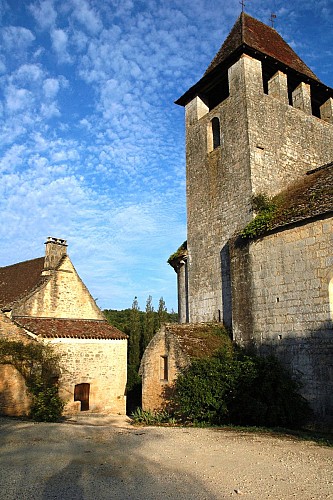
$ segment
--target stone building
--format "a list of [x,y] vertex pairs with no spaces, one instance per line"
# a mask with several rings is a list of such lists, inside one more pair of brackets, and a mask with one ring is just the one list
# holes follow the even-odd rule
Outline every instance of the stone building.
[[[15,340],[19,338],[27,342],[42,341],[52,344],[61,355],[61,372],[59,380],[59,393],[66,403],[65,412],[87,411],[126,414],[125,390],[127,374],[127,336],[108,323],[78,275],[67,253],[67,245],[65,239],[47,238],[45,257],[35,259],[0,268],[0,336]],[[29,405],[20,379],[20,389],[17,393],[5,371],[13,371],[12,367],[1,367],[3,376],[0,388],[0,412],[7,414],[27,414]]]
[[145,410],[161,410],[166,407],[171,394],[173,390],[173,384],[180,372],[184,369],[191,363],[193,359],[199,359],[211,356],[228,343],[225,332],[221,331],[221,325],[213,324],[164,324],[160,329],[148,345],[142,358],[139,372],[142,378],[142,408]]
[[[310,400],[319,420],[333,422],[333,366],[332,355],[333,283],[332,232],[333,198],[332,162],[333,156],[333,90],[321,82],[276,31],[243,12],[202,78],[178,99],[177,104],[185,106],[187,197],[187,247],[182,247],[171,263],[178,274],[179,316],[182,323],[221,321],[232,331],[233,339],[242,344],[252,344],[263,352],[274,352],[303,379],[305,396]],[[253,197],[260,194],[284,200],[269,230],[259,238],[237,245],[237,236],[256,215],[252,208]]]

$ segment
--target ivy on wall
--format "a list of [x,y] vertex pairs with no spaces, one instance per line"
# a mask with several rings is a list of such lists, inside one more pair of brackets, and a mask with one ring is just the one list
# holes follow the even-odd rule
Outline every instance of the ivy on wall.
[[34,420],[43,421],[56,421],[61,417],[64,405],[64,403],[58,395],[57,381],[59,376],[59,355],[55,353],[51,346],[37,342],[24,343],[19,341],[13,341],[5,339],[0,339],[0,364],[8,364],[14,366],[23,377],[25,381],[27,388],[32,397],[32,403],[30,411],[30,415]]

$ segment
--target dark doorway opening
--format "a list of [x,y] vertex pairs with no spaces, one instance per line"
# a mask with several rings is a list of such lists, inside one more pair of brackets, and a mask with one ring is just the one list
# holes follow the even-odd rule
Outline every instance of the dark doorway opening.
[[89,410],[89,400],[90,384],[88,383],[83,383],[75,385],[74,394],[74,401],[80,401],[81,403],[81,411],[85,411]]

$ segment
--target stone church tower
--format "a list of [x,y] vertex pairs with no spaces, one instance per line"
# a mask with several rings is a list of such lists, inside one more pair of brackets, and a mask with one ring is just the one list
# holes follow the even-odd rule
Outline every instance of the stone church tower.
[[202,78],[175,102],[185,107],[186,117],[187,220],[187,247],[173,267],[177,268],[181,322],[198,322],[221,321],[230,327],[232,318],[229,252],[228,241],[252,219],[251,198],[256,194],[275,195],[310,170],[332,161],[333,143],[333,90],[324,85],[279,35],[276,31],[246,14],[242,13]]

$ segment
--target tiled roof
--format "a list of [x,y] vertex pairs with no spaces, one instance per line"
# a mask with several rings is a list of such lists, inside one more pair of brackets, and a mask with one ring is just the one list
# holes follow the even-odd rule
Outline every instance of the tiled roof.
[[36,341],[26,333],[24,329],[13,323],[10,318],[6,317],[3,313],[0,312],[0,339],[3,339],[13,341],[19,341],[25,344],[32,342]]
[[283,39],[276,30],[272,28],[243,12],[239,17],[236,22],[227,38],[214,58],[206,71],[205,75],[211,72],[217,66],[222,63],[243,45],[255,50],[276,60],[282,63],[288,67],[313,79],[319,81],[316,76]]
[[9,306],[29,292],[42,280],[41,273],[44,267],[44,257],[31,260],[0,268],[0,308],[4,308],[5,306]]
[[231,342],[227,334],[224,330],[222,324],[165,324],[165,330],[166,334],[171,334],[176,337],[181,348],[186,354],[192,358],[203,358],[211,356],[218,352],[221,348],[230,346]]
[[273,220],[270,225],[270,229],[273,229],[294,223],[307,219],[333,212],[333,161],[317,169],[310,171],[301,179],[293,184],[278,196],[278,208]]
[[34,334],[44,338],[64,338],[87,339],[108,339],[112,340],[121,339],[127,339],[127,335],[105,321],[98,320],[76,319],[41,318],[27,317],[15,317],[14,320],[16,324],[24,328]]
[[312,71],[283,39],[276,30],[253,18],[247,14],[242,13],[237,20],[230,33],[210,64],[202,78],[189,89],[179,98],[175,102],[179,105],[184,106],[189,102],[197,95],[203,95],[210,90],[212,86],[220,84],[220,79],[223,74],[227,72],[228,68],[237,61],[243,53],[260,60],[265,61],[265,66],[269,67],[275,71],[281,70],[285,72],[289,69],[289,74],[304,75],[303,80],[315,84],[317,93],[326,98],[333,97],[333,90],[322,83]]

